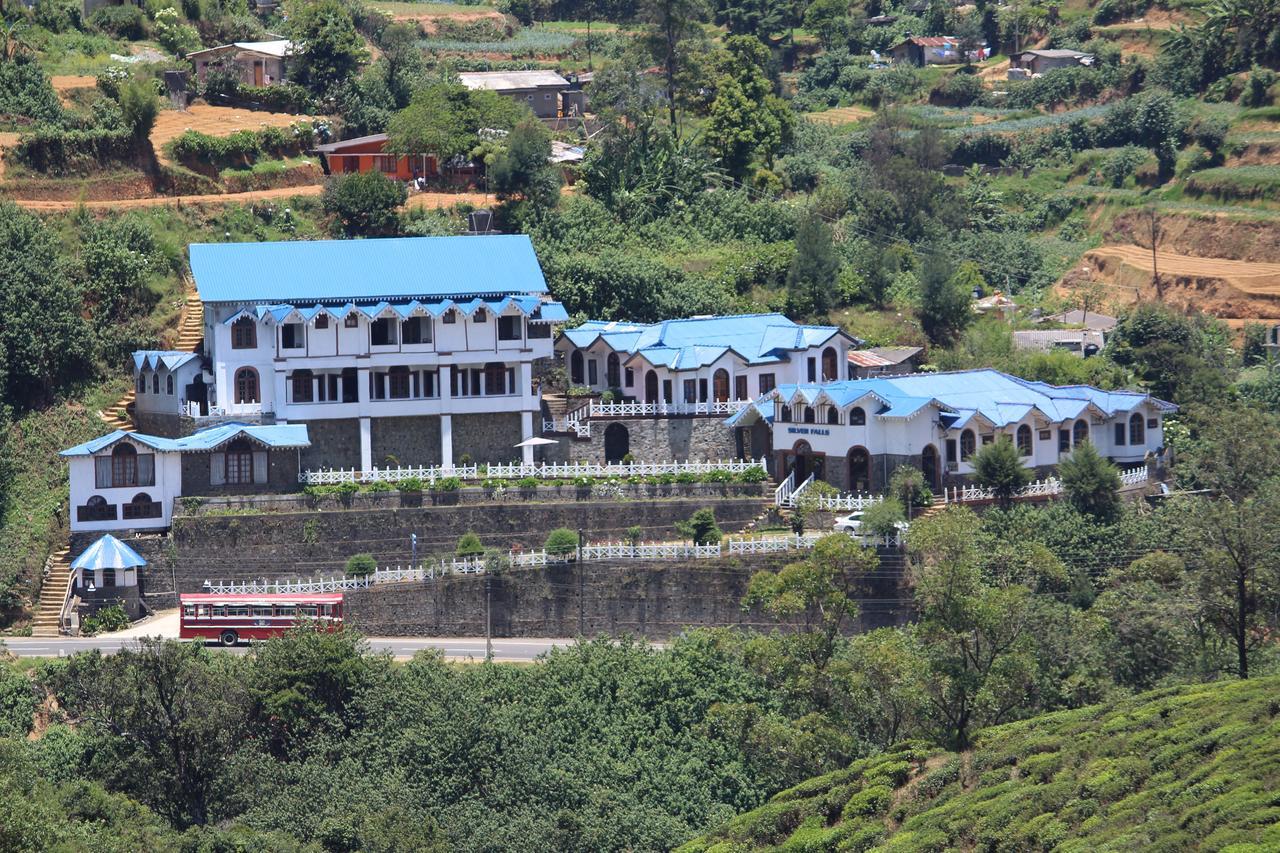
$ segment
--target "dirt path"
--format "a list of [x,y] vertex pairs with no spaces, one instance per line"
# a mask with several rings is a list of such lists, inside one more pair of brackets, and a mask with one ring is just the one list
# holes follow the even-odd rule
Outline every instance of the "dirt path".
[[[1280,263],[1267,263],[1198,257],[1158,251],[1156,255],[1159,271],[1164,276],[1219,279],[1228,282],[1246,293],[1272,295],[1280,294]],[[1107,259],[1115,259],[1128,266],[1135,267],[1148,274],[1152,271],[1152,255],[1150,250],[1137,246],[1108,246],[1090,251],[1087,255]]]
[[874,111],[867,108],[856,106],[841,107],[820,112],[806,114],[809,120],[834,126],[853,123],[874,115]]
[[87,75],[55,75],[50,78],[51,85],[57,92],[61,93],[71,89],[84,88],[94,88],[96,85],[96,77]]
[[[17,205],[36,212],[54,212],[74,210],[82,204],[87,209],[119,209],[185,205],[204,205],[242,203],[264,200],[319,196],[323,190],[322,184],[237,193],[155,197],[137,199],[77,202],[72,201],[14,200]],[[460,203],[467,203],[480,207],[489,206],[496,203],[493,196],[480,193],[448,193],[424,192],[410,197],[406,206],[433,209],[446,209]]]

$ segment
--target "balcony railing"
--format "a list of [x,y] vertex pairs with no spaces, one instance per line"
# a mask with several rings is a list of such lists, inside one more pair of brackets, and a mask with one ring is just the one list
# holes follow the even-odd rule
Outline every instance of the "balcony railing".
[[593,400],[588,406],[587,413],[588,417],[625,417],[703,415],[732,415],[751,404],[749,400],[727,400],[725,401],[679,402],[634,402],[604,403]]

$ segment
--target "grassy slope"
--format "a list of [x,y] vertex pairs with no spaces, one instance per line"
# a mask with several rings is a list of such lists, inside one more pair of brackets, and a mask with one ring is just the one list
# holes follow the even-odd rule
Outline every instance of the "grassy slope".
[[749,850],[823,851],[830,850],[940,851],[947,849],[1098,851],[1109,850],[1230,850],[1234,853],[1280,849],[1280,691],[1280,677],[1162,690],[1110,704],[1054,714],[983,731],[971,751],[958,755],[911,744],[785,791],[763,806],[682,847],[681,853],[727,853]]

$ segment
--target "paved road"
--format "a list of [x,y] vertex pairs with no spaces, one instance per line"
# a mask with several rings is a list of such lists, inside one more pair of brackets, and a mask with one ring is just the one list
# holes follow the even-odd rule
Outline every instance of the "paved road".
[[[0,639],[0,646],[20,657],[58,657],[96,648],[108,653],[114,652],[135,642],[135,637],[104,636],[91,638],[71,638],[13,637]],[[439,649],[451,660],[482,660],[485,655],[485,640],[481,638],[368,638],[369,645],[376,652],[390,651],[396,658],[409,658],[422,649]],[[505,662],[528,662],[552,648],[571,645],[575,642],[570,639],[506,638],[493,640],[494,659]],[[242,645],[231,650],[243,654],[248,647]]]

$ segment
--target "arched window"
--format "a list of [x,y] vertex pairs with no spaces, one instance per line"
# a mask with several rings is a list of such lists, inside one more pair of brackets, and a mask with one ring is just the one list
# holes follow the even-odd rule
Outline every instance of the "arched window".
[[160,379],[158,371],[152,373],[152,392],[156,394],[160,394]]
[[1016,434],[1016,442],[1019,453],[1023,456],[1031,456],[1033,451],[1032,448],[1032,431],[1029,425],[1023,424],[1018,427]]
[[713,375],[712,389],[714,402],[724,402],[728,400],[730,394],[729,385],[730,385],[728,372],[722,368],[716,370]]
[[138,485],[137,451],[132,445],[123,443],[116,446],[112,452],[112,487],[120,487],[134,485]]
[[791,422],[792,418],[792,414],[791,407],[785,404],[783,404],[780,409],[778,421],[784,423]]
[[830,425],[839,425],[839,411],[836,407],[832,406],[827,408],[827,423]]
[[849,422],[850,425],[859,426],[865,425],[866,421],[865,411],[860,407],[855,407],[850,411]]
[[835,381],[839,379],[838,370],[838,359],[836,350],[832,347],[827,347],[822,354],[822,379],[824,382]]
[[256,323],[253,318],[245,316],[235,321],[232,325],[232,349],[251,349],[256,348]]
[[617,353],[612,352],[608,354],[606,362],[606,383],[609,388],[621,388],[621,379],[620,360]]
[[570,379],[573,385],[581,385],[584,380],[584,364],[582,352],[579,350],[575,350],[571,353],[570,360]]
[[1089,426],[1086,420],[1081,419],[1076,421],[1073,427],[1073,446],[1077,446],[1089,440]]
[[146,390],[146,379],[145,374],[140,371],[137,377],[137,394],[145,394]]
[[804,423],[815,423],[815,410],[813,406],[805,406],[803,411]]
[[298,403],[309,403],[313,401],[313,376],[312,371],[303,369],[293,371],[291,375],[293,402]]
[[242,367],[235,372],[234,379],[234,403],[239,404],[260,403],[259,387],[259,379],[257,371],[250,367]]
[[171,374],[166,377],[166,393],[171,396],[174,394],[174,378],[172,374]]
[[245,439],[237,439],[228,445],[225,452],[225,484],[249,484],[254,482],[253,462],[254,458],[252,446]]
[[122,505],[123,519],[134,519],[157,518],[161,516],[159,503],[153,502],[151,497],[148,493],[142,492],[134,495],[129,503]]
[[976,451],[976,437],[974,432],[969,429],[964,429],[960,437],[960,459],[963,461],[968,459]]
[[1145,444],[1145,427],[1144,418],[1141,413],[1133,413],[1129,420],[1129,445],[1141,445]]

